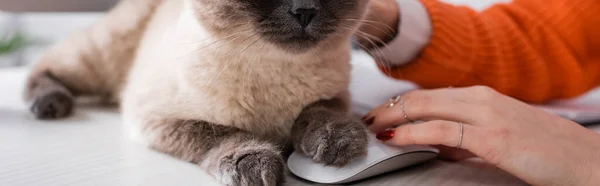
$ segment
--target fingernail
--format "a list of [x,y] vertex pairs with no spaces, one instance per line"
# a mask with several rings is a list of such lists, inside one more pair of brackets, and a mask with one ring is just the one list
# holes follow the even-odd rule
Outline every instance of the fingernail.
[[376,138],[382,141],[386,141],[389,140],[394,137],[394,132],[396,131],[392,130],[387,130],[385,131],[380,133],[376,135]]
[[375,117],[372,117],[368,119],[365,121],[364,119],[363,122],[368,126],[369,126],[373,124]]

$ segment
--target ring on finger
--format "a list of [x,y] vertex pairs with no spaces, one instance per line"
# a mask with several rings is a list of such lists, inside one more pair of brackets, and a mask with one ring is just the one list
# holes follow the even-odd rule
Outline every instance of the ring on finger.
[[391,98],[390,99],[391,103],[388,104],[387,108],[390,108],[394,106],[400,102],[401,111],[402,111],[404,119],[409,122],[413,123],[414,121],[410,119],[406,113],[404,103],[404,99],[402,99],[402,96],[398,95]]
[[391,98],[390,99],[391,103],[389,104],[388,104],[387,108],[390,108],[396,105],[401,98],[401,96],[399,95],[395,96]]
[[410,122],[413,123],[414,121],[409,118],[405,110],[404,99],[400,98],[400,102],[401,110],[403,114],[403,116],[405,120]]
[[460,128],[459,138],[458,143],[456,148],[459,149],[461,148],[463,137],[463,127],[464,127],[462,122],[459,122]]

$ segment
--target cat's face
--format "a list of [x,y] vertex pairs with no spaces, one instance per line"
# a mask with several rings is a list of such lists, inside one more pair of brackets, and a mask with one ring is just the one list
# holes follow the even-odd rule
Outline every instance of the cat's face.
[[285,50],[296,52],[303,52],[333,36],[347,37],[352,30],[360,22],[369,0],[194,0],[196,14],[204,27],[217,33],[231,37],[235,35],[245,35],[249,41],[259,39],[273,44]]

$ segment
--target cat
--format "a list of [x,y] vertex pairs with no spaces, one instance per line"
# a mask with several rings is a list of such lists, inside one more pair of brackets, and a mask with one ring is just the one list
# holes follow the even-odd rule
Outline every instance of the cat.
[[57,119],[72,115],[77,97],[96,96],[112,103],[118,103],[124,119],[124,124],[132,139],[157,151],[197,165],[225,185],[280,185],[285,182],[285,165],[282,149],[289,146],[316,162],[332,166],[343,166],[367,153],[367,127],[349,113],[349,93],[351,37],[366,13],[368,0],[122,0],[97,23],[56,43],[41,56],[29,74],[24,96],[30,105],[31,111],[38,119]]

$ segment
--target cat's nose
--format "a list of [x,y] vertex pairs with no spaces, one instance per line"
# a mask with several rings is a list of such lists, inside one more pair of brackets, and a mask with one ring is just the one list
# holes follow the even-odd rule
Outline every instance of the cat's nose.
[[291,13],[295,16],[300,24],[303,28],[308,26],[315,16],[317,14],[318,10],[315,8],[298,8],[296,9],[292,9]]

